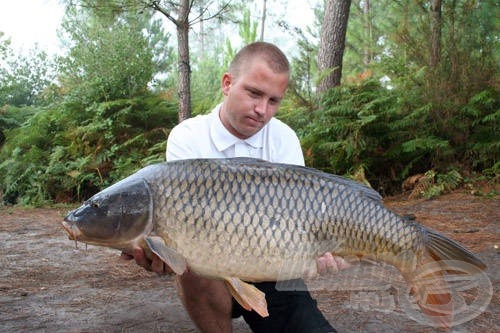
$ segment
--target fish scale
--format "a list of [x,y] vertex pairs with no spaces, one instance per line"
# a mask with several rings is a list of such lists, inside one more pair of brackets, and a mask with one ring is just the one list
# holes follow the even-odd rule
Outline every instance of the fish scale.
[[[339,241],[344,243],[341,254],[378,253],[403,250],[418,251],[414,237],[402,237],[406,242],[402,245],[400,239],[392,239],[383,231],[386,217],[375,219],[374,215],[384,208],[372,200],[363,197],[363,193],[372,194],[370,189],[357,185],[354,191],[343,184],[332,183],[332,177],[319,171],[311,173],[300,167],[281,169],[277,172],[267,164],[244,161],[234,164],[203,160],[172,164],[162,173],[150,172],[158,177],[145,176],[154,193],[157,221],[167,222],[169,227],[155,226],[160,236],[164,233],[177,240],[177,244],[169,244],[194,265],[209,264],[213,259],[208,252],[190,249],[192,239],[206,244],[205,249],[215,246],[220,254],[217,260],[233,265],[231,259],[235,254],[250,253],[257,257],[271,255],[275,260],[271,263],[278,267],[283,265],[283,259],[298,247],[302,249],[301,258],[313,261],[318,254],[317,249],[307,250],[316,242],[331,241],[333,251]],[[250,276],[255,269],[241,264],[239,268],[219,266],[234,271],[239,275]],[[406,228],[400,227],[399,235],[419,235],[414,225],[407,224]],[[221,242],[227,246],[224,250],[214,245]],[[206,274],[221,274],[210,269]],[[235,226],[245,225],[244,230]],[[170,197],[165,193],[174,193]],[[247,244],[242,239],[249,239]],[[199,169],[206,170],[200,174]],[[200,175],[194,179],[193,174]],[[183,237],[186,241],[180,242]],[[182,191],[175,190],[180,187]]]

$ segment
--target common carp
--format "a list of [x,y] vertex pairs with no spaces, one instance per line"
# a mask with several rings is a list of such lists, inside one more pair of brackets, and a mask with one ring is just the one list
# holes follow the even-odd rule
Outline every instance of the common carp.
[[[255,311],[262,316],[268,315],[264,294],[252,285],[245,282],[275,281],[302,277],[316,269],[316,258],[328,251],[337,256],[354,256],[372,255],[397,267],[418,296],[423,295],[418,303],[426,314],[438,318],[441,326],[449,326],[451,319],[450,293],[423,293],[421,284],[411,276],[417,268],[434,261],[459,260],[485,270],[486,265],[471,252],[452,240],[384,207],[380,195],[371,188],[349,179],[306,167],[274,163],[248,158],[227,159],[190,159],[150,165],[96,194],[66,216],[63,225],[72,240],[128,251],[138,246],[157,255],[179,275],[188,269],[200,275],[225,281],[234,297],[244,308]],[[433,284],[436,289],[446,290],[447,286],[441,272],[436,272]]]

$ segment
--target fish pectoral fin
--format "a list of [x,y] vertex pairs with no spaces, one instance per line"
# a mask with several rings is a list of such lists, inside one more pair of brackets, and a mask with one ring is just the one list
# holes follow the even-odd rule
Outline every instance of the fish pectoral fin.
[[167,246],[165,242],[161,237],[155,236],[146,237],[146,242],[153,253],[155,254],[175,272],[176,274],[181,275],[186,271],[187,265],[184,257],[177,252],[173,249]]
[[238,278],[231,277],[229,278],[225,278],[226,285],[227,285],[232,295],[243,308],[249,311],[252,310],[256,311],[260,316],[264,317],[268,317],[269,315],[267,308],[267,303],[265,298],[265,294],[254,286],[248,283],[244,282]]

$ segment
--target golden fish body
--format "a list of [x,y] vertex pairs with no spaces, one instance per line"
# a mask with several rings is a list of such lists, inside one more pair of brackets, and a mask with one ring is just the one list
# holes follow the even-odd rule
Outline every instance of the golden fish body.
[[[140,246],[155,253],[178,274],[182,274],[187,268],[201,275],[225,280],[234,296],[245,308],[254,310],[263,316],[267,315],[264,294],[243,281],[274,281],[303,277],[316,271],[316,258],[329,251],[336,255],[373,255],[398,267],[410,283],[412,271],[430,261],[447,259],[462,260],[484,269],[485,265],[473,254],[455,242],[385,208],[378,193],[370,188],[348,179],[305,167],[273,163],[247,158],[229,159],[198,159],[169,162],[148,166],[90,198],[79,208],[69,213],[63,223],[71,238],[88,243],[111,247],[125,251]],[[440,304],[443,300],[435,299],[428,302]]]
[[189,267],[200,274],[216,277],[225,276],[236,276],[249,281],[276,281],[281,275],[289,278],[302,276],[316,267],[314,259],[328,251],[341,255],[360,254],[399,253],[405,250],[420,254],[424,247],[422,227],[395,214],[382,205],[378,193],[367,187],[349,180],[304,167],[281,165],[247,159],[230,160],[189,160],[154,166],[152,170],[145,172],[155,178],[149,180],[154,200],[154,228],[159,236],[166,240],[167,245],[185,257]]

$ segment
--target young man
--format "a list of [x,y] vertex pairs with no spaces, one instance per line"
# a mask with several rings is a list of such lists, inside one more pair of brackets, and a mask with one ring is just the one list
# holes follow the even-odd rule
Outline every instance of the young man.
[[[293,130],[274,117],[285,94],[289,80],[289,63],[282,51],[273,44],[258,42],[244,47],[235,57],[230,66],[229,71],[222,76],[223,102],[213,109],[211,113],[186,120],[173,129],[168,139],[166,155],[168,161],[192,158],[211,158],[254,157],[273,162],[304,165],[304,160],[299,140]],[[204,278],[188,271],[178,278],[179,294],[190,316],[202,332],[231,332],[231,319],[242,315],[254,332],[336,332],[319,310],[308,292],[302,280],[294,281],[300,290],[294,291],[280,291],[275,288],[275,282],[256,283],[257,288],[265,292],[270,316],[264,319],[254,312],[245,310],[234,300],[223,282]],[[334,258],[328,253],[317,259],[318,272],[334,271],[348,266],[341,258]],[[139,250],[133,255],[139,265],[160,273],[170,271],[157,257],[150,261],[144,257],[144,253]]]

